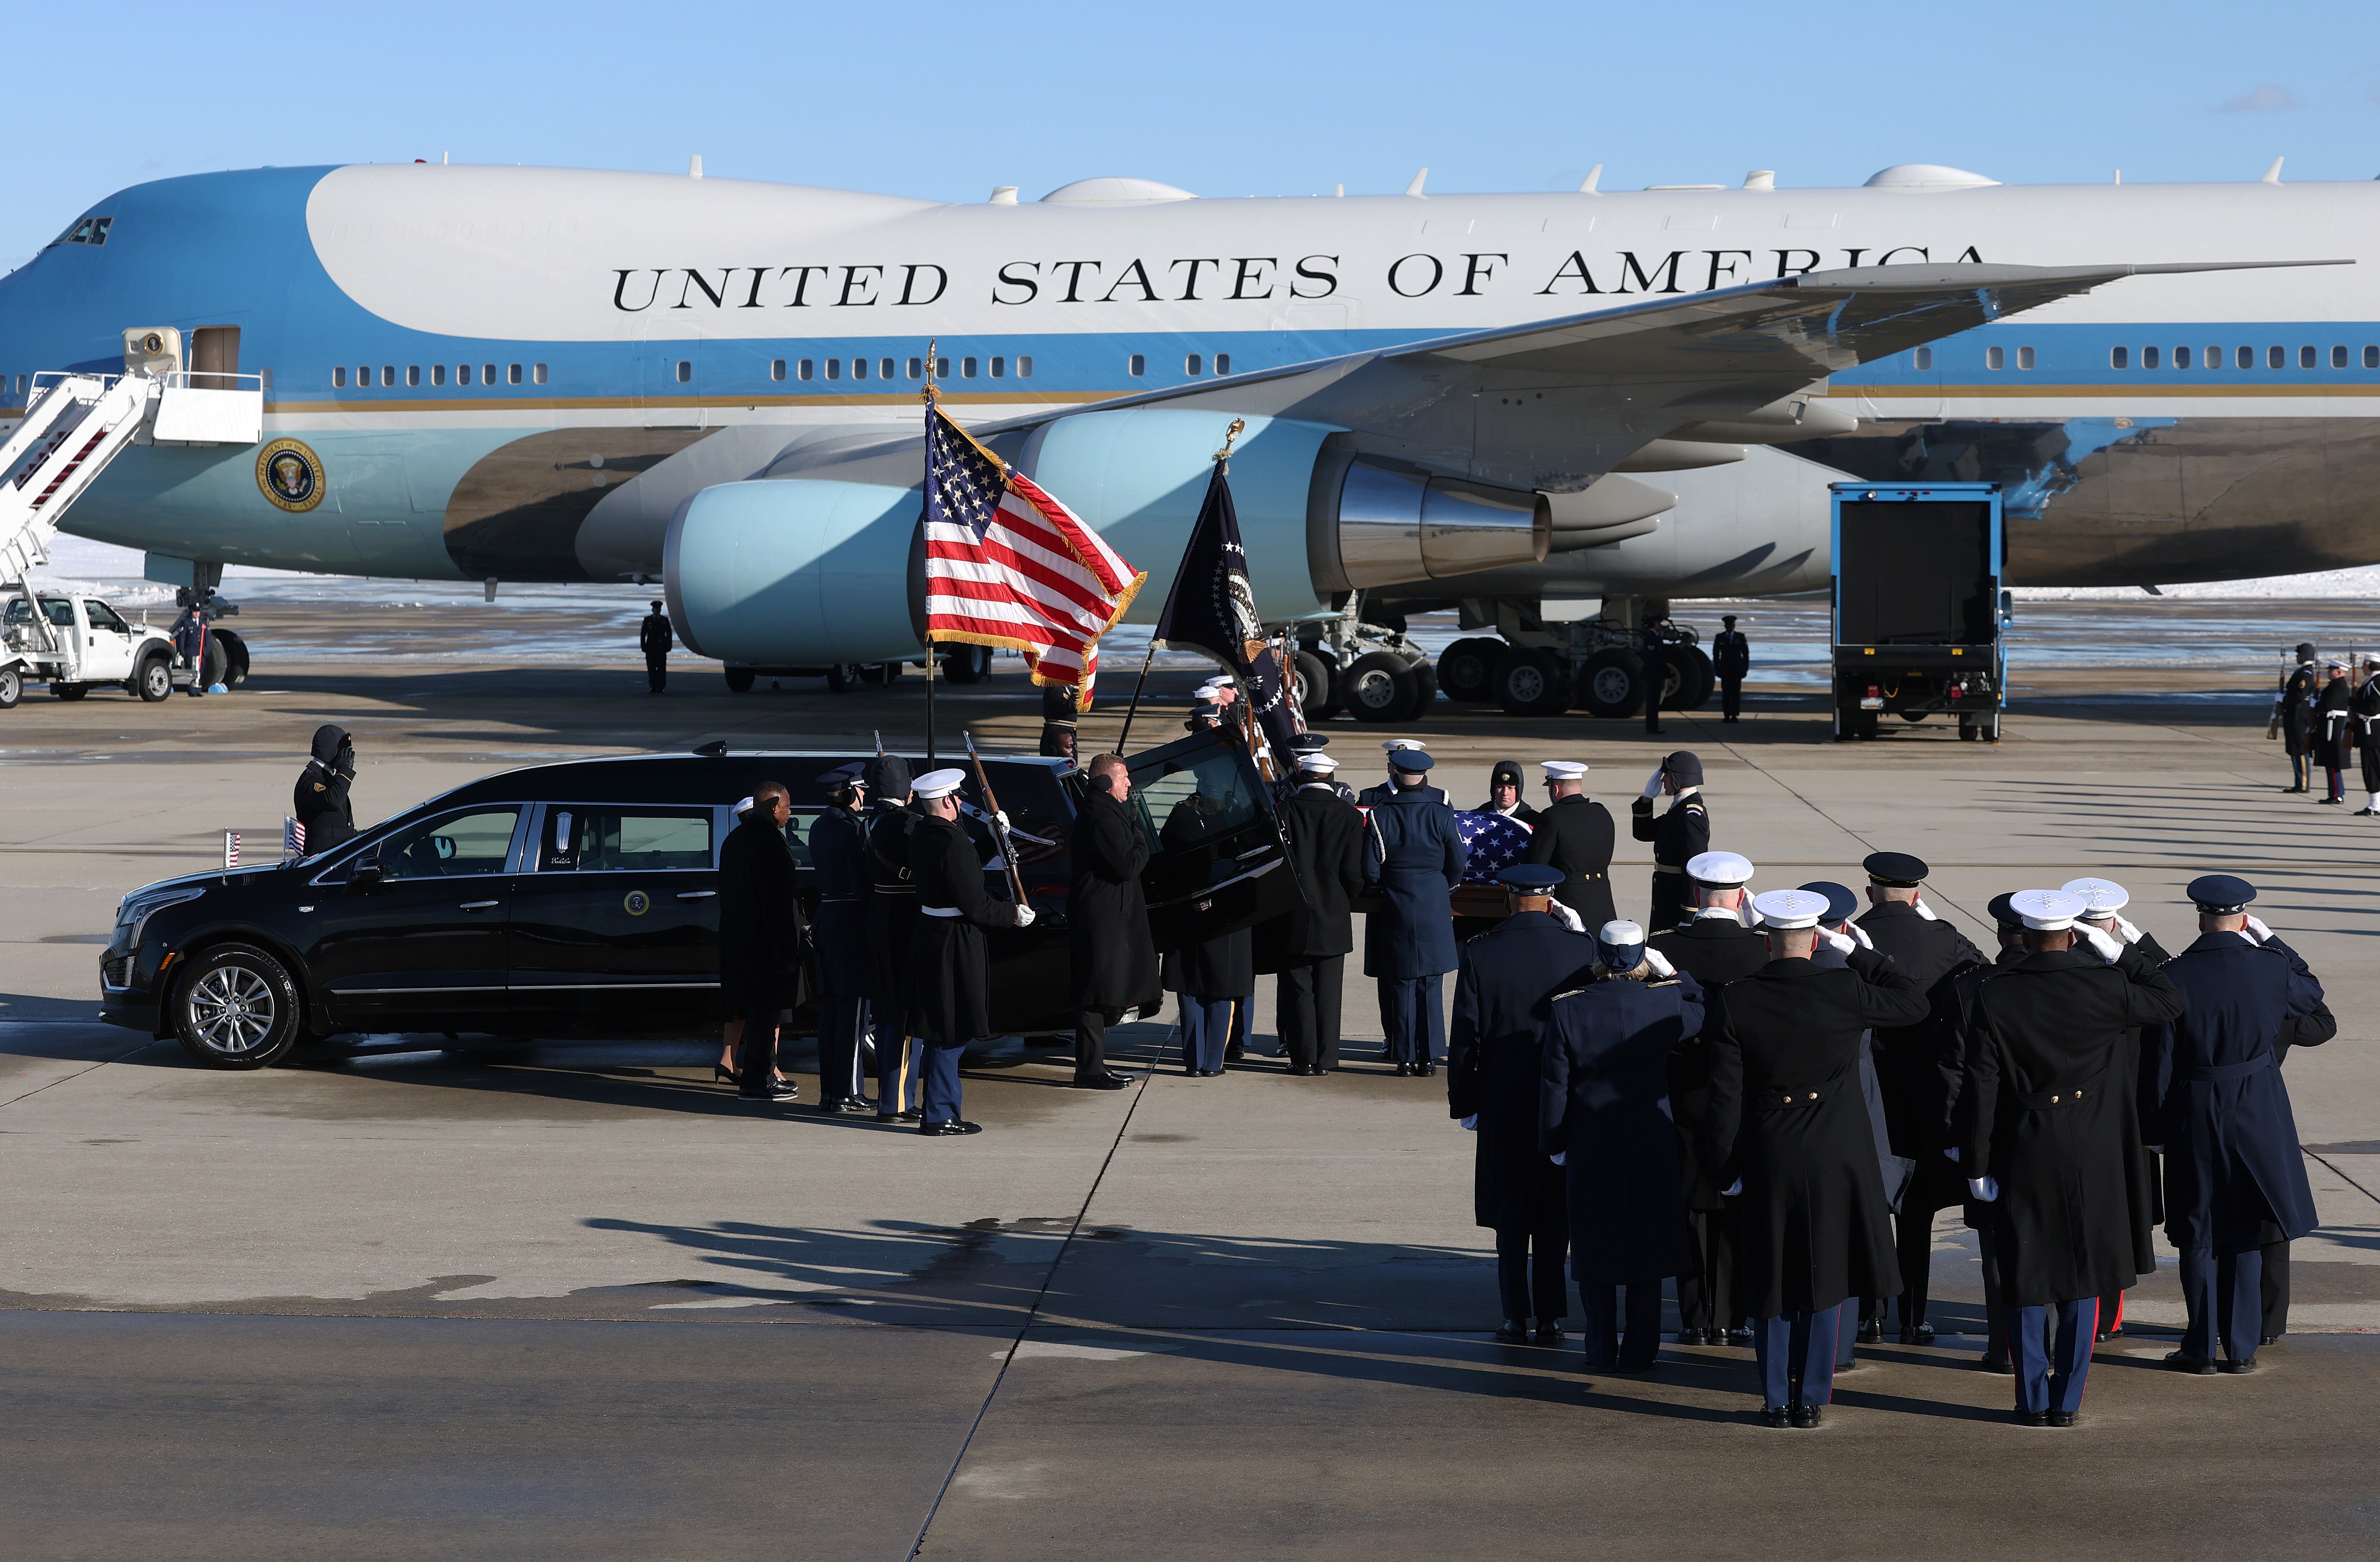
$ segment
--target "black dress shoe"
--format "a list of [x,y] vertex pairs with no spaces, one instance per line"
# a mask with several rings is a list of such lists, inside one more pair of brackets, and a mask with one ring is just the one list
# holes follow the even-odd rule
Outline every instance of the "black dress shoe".
[[2054,1410],[2046,1412],[2045,1421],[2046,1425],[2052,1427],[2070,1428],[2076,1424],[2077,1411]]
[[877,1116],[880,1123],[888,1124],[905,1122],[917,1122],[921,1120],[922,1113],[916,1109],[898,1112],[885,1112],[879,1109]]
[[1565,1342],[1564,1332],[1558,1322],[1540,1322],[1534,1338],[1536,1345],[1548,1347],[1559,1347]]
[[1529,1338],[1528,1331],[1522,1320],[1507,1319],[1496,1330],[1493,1337],[1497,1343],[1521,1345],[1528,1343]]
[[1735,1328],[1725,1331],[1724,1343],[1730,1346],[1739,1348],[1750,1348],[1754,1343],[1754,1334],[1750,1328]]
[[1791,1410],[1790,1424],[1796,1428],[1816,1428],[1822,1423],[1824,1407],[1815,1405],[1792,1406]]
[[847,1096],[819,1103],[814,1110],[821,1114],[835,1115],[856,1115],[873,1113],[875,1108],[874,1103],[863,1097]]
[[1676,1343],[1681,1346],[1702,1346],[1710,1342],[1707,1331],[1697,1328],[1682,1328],[1678,1331]]
[[795,1102],[798,1099],[798,1092],[791,1085],[776,1085],[764,1094],[747,1093],[739,1089],[736,1098],[742,1102],[756,1104],[785,1104]]
[[2343,805],[2343,799],[2336,797],[2325,796],[2317,800],[2320,805]]
[[1762,1424],[1767,1427],[1782,1429],[1791,1426],[1791,1411],[1786,1407],[1765,1407],[1759,1413]]
[[1990,1374],[2000,1375],[2014,1375],[2014,1368],[2012,1362],[2009,1359],[1985,1356],[1979,1363],[1981,1370]]
[[2019,1410],[2011,1412],[2011,1419],[2016,1425],[2028,1427],[2043,1427],[2048,1424],[2047,1412],[2031,1412]]
[[1226,1063],[1244,1060],[1245,1055],[1245,1044],[1228,1044],[1224,1055]]
[[2234,1361],[2226,1361],[2219,1363],[2219,1370],[2225,1374],[2252,1374],[2258,1370],[2258,1364],[2253,1355],[2244,1359]]
[[922,1123],[917,1132],[928,1136],[957,1136],[976,1134],[982,1132],[981,1126],[969,1121],[959,1120],[946,1120],[941,1121]]
[[1921,1323],[1913,1329],[1904,1329],[1900,1335],[1900,1343],[1905,1346],[1931,1346],[1936,1342],[1937,1331],[1930,1324]]
[[1412,1066],[1415,1077],[1434,1077],[1438,1066],[1433,1062],[1423,1062]]
[[2188,1357],[2179,1350],[2166,1354],[2163,1360],[2169,1369],[2195,1375],[2216,1375],[2219,1369],[2212,1360]]
[[1098,1074],[1076,1075],[1072,1082],[1075,1087],[1099,1090],[1115,1090],[1127,1088],[1131,1082],[1123,1076],[1111,1072],[1105,1072]]
[[2282,1337],[2278,1335],[2267,1335],[2261,1337],[2260,1346],[2269,1346],[2277,1343]]
[[1411,1065],[1402,1061],[1398,1061],[1394,1066],[1394,1072],[1397,1077],[1407,1077],[1411,1072]]
[[1877,1344],[1883,1342],[1883,1326],[1881,1319],[1867,1319],[1861,1322],[1855,1336],[1855,1342],[1859,1344]]

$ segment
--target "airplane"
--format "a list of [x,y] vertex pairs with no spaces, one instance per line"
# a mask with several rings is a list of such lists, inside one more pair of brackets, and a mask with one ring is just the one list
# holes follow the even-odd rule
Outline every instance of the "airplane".
[[1326,684],[1393,663],[1390,700],[1343,689],[1358,715],[1408,715],[1431,670],[1401,631],[1405,614],[1452,606],[1477,630],[1460,696],[1505,672],[1507,708],[1568,709],[1585,662],[1614,658],[1667,599],[1812,591],[1828,580],[1828,483],[1946,477],[2003,486],[2012,584],[2147,586],[2380,562],[2359,501],[2380,476],[2380,273],[2353,262],[2380,251],[2380,184],[2280,182],[2016,188],[1940,164],[1894,164],[1855,188],[1694,185],[1523,195],[1390,195],[1214,200],[1141,178],[1086,178],[1026,202],[1008,186],[975,205],[700,176],[419,163],[249,170],[140,184],[96,203],[0,285],[0,419],[19,418],[42,372],[119,373],[137,328],[188,382],[254,383],[262,406],[253,442],[133,441],[80,494],[65,529],[146,551],[151,577],[204,592],[228,563],[395,578],[662,582],[682,638],[747,688],[757,670],[832,671],[919,656],[912,549],[921,481],[920,390],[931,372],[945,407],[1150,572],[1130,618],[1154,618],[1226,423],[1247,420],[1231,468],[1261,614],[1297,630]]

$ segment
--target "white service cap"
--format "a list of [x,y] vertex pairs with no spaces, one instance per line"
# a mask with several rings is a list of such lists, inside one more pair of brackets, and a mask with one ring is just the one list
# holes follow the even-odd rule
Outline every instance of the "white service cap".
[[748,812],[754,805],[755,799],[750,796],[746,796],[738,801],[734,806],[734,812],[739,815]]
[[1585,763],[1567,760],[1539,761],[1540,769],[1544,771],[1547,781],[1561,781],[1583,780],[1590,769]]
[[1830,906],[1827,896],[1802,890],[1779,890],[1760,894],[1754,899],[1753,907],[1770,928],[1779,930],[1813,928],[1824,918]]
[[2024,890],[2010,896],[2010,907],[2022,919],[2028,929],[2056,931],[2070,929],[2076,918],[2083,914],[2087,907],[2082,896],[2051,890]]
[[1317,751],[1301,754],[1298,759],[1298,769],[1303,771],[1323,774],[1330,774],[1339,769],[1339,761],[1328,755]]
[[2084,915],[2094,917],[2112,915],[2129,903],[2130,894],[2121,885],[2098,878],[2082,878],[2061,886],[2061,893],[2081,898],[2085,905]]
[[1691,859],[1685,866],[1686,877],[1698,883],[1718,888],[1735,887],[1747,883],[1754,875],[1754,865],[1746,858],[1735,853],[1720,851],[1702,853]]
[[1392,753],[1399,750],[1408,749],[1426,750],[1427,745],[1421,741],[1409,739],[1395,739],[1383,742],[1380,746],[1386,751]]
[[958,790],[965,779],[965,771],[955,768],[947,768],[929,772],[917,778],[913,782],[912,791],[917,798],[933,799],[947,795]]

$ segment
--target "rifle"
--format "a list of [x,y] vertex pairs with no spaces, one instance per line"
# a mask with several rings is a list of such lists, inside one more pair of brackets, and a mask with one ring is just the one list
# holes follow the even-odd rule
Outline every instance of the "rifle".
[[873,731],[876,757],[884,757],[885,752],[881,740],[880,729]]
[[1013,840],[1007,827],[1001,819],[1001,810],[991,788],[986,769],[972,741],[971,732],[963,730],[963,736],[969,757],[973,764],[991,827],[1008,873],[1016,905],[1030,906],[1022,883]]

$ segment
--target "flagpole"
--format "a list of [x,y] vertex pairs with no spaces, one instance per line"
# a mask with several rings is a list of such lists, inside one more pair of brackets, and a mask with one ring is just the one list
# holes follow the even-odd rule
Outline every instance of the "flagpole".
[[[929,634],[925,643],[925,672],[927,680],[925,704],[925,758],[929,769],[936,767],[935,684],[936,663],[935,644]],[[924,364],[925,381],[922,393],[925,412],[928,468],[926,481],[929,488],[933,479],[930,467],[931,423],[936,408],[935,369],[939,337],[931,338]]]
[[[1123,754],[1151,665],[1157,640],[1153,633],[1116,747],[1118,754]],[[1223,447],[1213,454],[1212,460],[1223,473],[1228,474],[1232,447],[1245,427],[1245,418],[1235,418],[1228,427]]]

